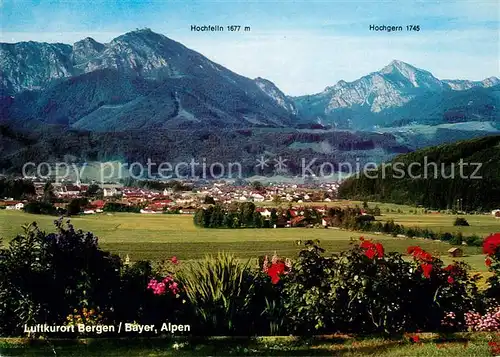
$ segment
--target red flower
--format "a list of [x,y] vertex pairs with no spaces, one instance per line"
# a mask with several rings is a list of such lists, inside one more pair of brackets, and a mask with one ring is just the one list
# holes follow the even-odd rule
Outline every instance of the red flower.
[[423,261],[426,262],[431,262],[432,260],[432,255],[429,253],[421,249],[420,247],[416,246],[412,246],[408,248],[407,252],[412,255],[417,260]]
[[410,338],[410,342],[415,343],[419,343],[421,342],[419,336],[417,335],[412,336]]
[[271,265],[268,270],[267,273],[271,278],[272,283],[275,284],[279,282],[280,278],[279,276],[285,272],[285,263],[283,262],[278,262]]
[[171,262],[174,264],[178,264],[178,260],[176,256],[174,256],[171,258]]
[[486,238],[485,239],[483,243],[483,253],[484,253],[490,256],[494,255],[497,249],[500,245],[500,233],[494,233],[496,234],[492,234]]
[[447,272],[452,276],[456,276],[456,275],[460,274],[461,268],[455,264],[451,264],[442,269]]
[[408,254],[412,254],[412,255],[417,251],[421,251],[421,248],[417,246],[410,246],[409,248],[408,246],[407,252]]
[[489,257],[485,259],[485,262],[486,266],[490,267],[492,263],[491,259]]
[[447,280],[449,284],[453,284],[454,282],[454,278],[452,276],[448,276],[448,279]]
[[373,259],[377,254],[377,253],[373,248],[369,248],[365,253],[365,254],[369,259]]
[[360,248],[365,250],[364,254],[370,259],[372,259],[376,257],[383,257],[384,253],[384,249],[381,243],[375,243],[375,244],[368,240],[363,240],[361,244],[360,243]]
[[360,243],[360,248],[365,249],[370,249],[373,245],[374,244],[369,241],[362,241],[361,245]]
[[419,266],[421,266],[424,277],[429,278],[430,278],[430,274],[433,268],[434,267],[430,264],[428,263],[424,263]]

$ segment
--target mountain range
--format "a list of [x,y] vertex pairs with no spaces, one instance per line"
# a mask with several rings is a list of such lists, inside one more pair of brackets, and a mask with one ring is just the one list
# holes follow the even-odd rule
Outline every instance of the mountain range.
[[[383,68],[352,82],[340,81],[319,93],[296,97],[288,96],[269,80],[262,78],[251,79],[237,74],[179,43],[148,29],[143,29],[124,34],[107,43],[100,43],[91,38],[86,38],[71,45],[30,42],[0,43],[0,123],[4,129],[1,133],[9,133],[3,156],[7,165],[19,160],[33,144],[52,132],[112,137],[117,138],[127,132],[155,133],[166,131],[178,133],[177,138],[195,130],[200,132],[200,140],[206,137],[206,133],[250,130],[254,147],[272,149],[272,154],[283,153],[295,155],[302,151],[325,153],[325,136],[333,136],[332,132],[349,131],[354,146],[380,134],[388,146],[381,144],[379,159],[392,154],[392,148],[403,146],[403,151],[411,151],[421,146],[464,137],[477,136],[497,132],[500,127],[500,81],[496,76],[480,81],[438,79],[428,72],[396,59]],[[273,140],[285,134],[297,137],[311,129],[319,135],[318,140],[294,141],[278,146],[269,147],[263,140]],[[194,140],[183,144],[176,157],[197,153],[198,143]],[[108,149],[101,148],[112,156],[123,156],[123,150]],[[12,137],[29,137],[29,144],[12,141]],[[71,154],[80,157],[86,149],[72,148]],[[336,154],[336,148],[326,145],[328,154]],[[239,146],[234,154],[237,158],[243,155]],[[222,138],[223,146],[229,144]]]

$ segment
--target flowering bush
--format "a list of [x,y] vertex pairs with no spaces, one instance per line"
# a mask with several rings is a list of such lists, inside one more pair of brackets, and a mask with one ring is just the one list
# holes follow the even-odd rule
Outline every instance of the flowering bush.
[[[332,319],[333,313],[332,294],[332,288],[330,280],[334,265],[334,259],[323,256],[324,250],[318,245],[319,241],[308,240],[304,243],[304,247],[299,253],[298,259],[294,261],[293,268],[287,275],[283,282],[281,295],[285,317],[285,325],[288,329],[287,333],[294,333],[302,335],[310,334],[331,329],[333,324]],[[299,240],[298,244],[303,244]]]
[[399,253],[385,253],[382,244],[361,238],[359,243],[349,250],[330,257],[322,256],[323,251],[315,242],[308,242],[283,283],[284,310],[292,333],[317,333],[346,332],[363,333],[384,332],[389,333],[422,330],[458,330],[464,323],[464,313],[475,307],[479,296],[475,282],[478,278],[469,276],[467,264],[456,262],[445,267],[442,261],[419,247],[410,247],[409,252],[414,258],[413,262],[406,262]]
[[389,333],[406,330],[411,328],[412,319],[410,306],[415,294],[412,290],[411,264],[405,261],[400,254],[393,253],[385,254],[382,244],[361,238],[360,244],[355,246],[351,250],[343,252],[334,257],[335,261],[334,272],[330,282],[334,288],[335,325],[337,330],[358,333],[384,332]]
[[471,331],[484,331],[491,332],[500,331],[500,306],[489,308],[486,314],[482,315],[474,311],[468,312],[465,315],[466,324],[470,332]]
[[103,314],[98,309],[92,309],[82,308],[81,310],[77,309],[74,309],[72,314],[69,314],[66,319],[67,319],[67,325],[71,326],[72,325],[84,324],[85,325],[98,325],[103,323]]
[[486,253],[485,263],[488,268],[490,272],[495,274],[488,279],[489,287],[486,292],[487,297],[496,300],[498,304],[500,301],[500,233],[494,233],[484,239],[483,246],[483,253]]
[[[99,324],[103,320],[99,311],[106,311],[106,322],[135,321],[139,324],[156,324],[163,322],[190,324],[198,335],[282,335],[291,333],[299,335],[342,332],[360,333],[434,331],[455,331],[467,328],[473,331],[499,331],[500,304],[481,298],[476,285],[477,276],[470,276],[468,266],[460,261],[445,266],[441,260],[417,246],[409,247],[408,254],[414,259],[407,261],[400,253],[387,253],[381,243],[362,238],[346,251],[328,257],[317,241],[306,241],[296,260],[282,259],[275,253],[270,259],[266,257],[257,269],[240,262],[236,257],[222,253],[199,262],[181,263],[175,255],[153,268],[150,262],[141,261],[123,265],[120,258],[98,249],[97,238],[90,233],[75,230],[70,224],[64,225],[61,220],[56,222],[57,233],[46,234],[33,225],[26,228],[25,234],[14,238],[7,248],[0,248],[0,335],[21,335],[24,324]],[[500,238],[498,233],[485,238],[483,248],[487,265],[493,274],[486,296],[499,298]]]
[[292,264],[290,259],[288,258],[285,260],[279,258],[275,252],[270,263],[266,254],[263,262],[262,271],[270,277],[273,284],[277,284],[279,282],[282,275],[286,275],[291,269]]
[[24,324],[32,325],[37,323],[62,324],[66,319],[68,312],[83,305],[98,306],[107,311],[111,310],[120,296],[120,274],[121,262],[119,257],[99,249],[96,237],[91,233],[75,229],[68,219],[65,223],[62,218],[54,222],[56,233],[46,233],[40,230],[35,223],[24,227],[24,233],[12,239],[7,247],[0,247],[0,335],[4,336],[22,334]]
[[363,242],[360,244],[360,248],[364,251],[365,256],[366,256],[370,259],[378,258],[382,258],[384,255],[384,249],[381,243],[373,243],[369,240],[365,240],[363,236],[359,239]]
[[164,295],[168,291],[174,296],[178,298],[180,290],[178,282],[176,282],[174,278],[176,272],[168,267],[173,266],[178,266],[179,262],[176,256],[172,256],[168,261],[161,261],[157,269],[159,274],[166,274],[165,278],[155,279],[157,278],[152,278],[147,285],[147,289],[152,290],[154,295]]
[[167,290],[177,297],[178,297],[179,289],[178,283],[176,282],[175,281],[173,277],[169,275],[169,276],[165,277],[163,280],[159,281],[155,279],[151,279],[147,287],[148,289],[152,290],[155,295],[163,295],[165,294]]
[[489,256],[494,256],[497,254],[500,247],[500,233],[496,233],[491,235],[486,238],[485,239],[483,243],[483,253],[487,254]]
[[462,322],[457,320],[457,317],[455,313],[451,311],[452,312],[447,312],[445,313],[443,318],[441,321],[441,326],[446,330],[456,331],[457,330],[461,330],[462,328],[463,323]]
[[413,278],[412,289],[420,292],[421,300],[415,303],[420,313],[415,312],[415,321],[420,328],[439,330],[456,331],[461,329],[465,323],[465,312],[478,306],[480,295],[476,283],[480,278],[478,274],[471,276],[469,272],[469,266],[462,262],[457,262],[444,266],[441,260],[417,246],[408,247],[408,252],[413,258]]

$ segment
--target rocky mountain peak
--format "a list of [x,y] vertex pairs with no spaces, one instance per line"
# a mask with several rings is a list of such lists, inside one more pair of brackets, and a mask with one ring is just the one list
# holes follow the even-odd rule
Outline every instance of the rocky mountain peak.
[[482,81],[483,85],[486,87],[490,87],[495,86],[500,84],[500,79],[494,76],[490,77],[489,77]]
[[93,58],[97,56],[105,50],[105,45],[100,43],[96,41],[90,37],[86,37],[85,39],[75,42],[73,45],[71,59],[72,57],[72,62],[76,65],[86,62]]
[[254,78],[254,80],[258,87],[278,105],[293,114],[297,114],[297,110],[292,100],[290,99],[271,81],[261,77]]

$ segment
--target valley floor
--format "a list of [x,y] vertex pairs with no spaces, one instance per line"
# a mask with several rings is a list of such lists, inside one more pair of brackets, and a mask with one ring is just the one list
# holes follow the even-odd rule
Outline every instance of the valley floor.
[[[192,215],[151,215],[128,213],[114,213],[72,217],[71,221],[75,228],[95,233],[99,239],[100,246],[124,257],[128,255],[132,261],[145,259],[158,260],[175,255],[181,260],[199,259],[208,254],[216,254],[219,250],[233,253],[240,259],[254,259],[262,255],[272,255],[276,250],[280,256],[294,257],[301,247],[296,244],[297,240],[319,239],[323,248],[329,253],[338,252],[348,248],[352,240],[357,240],[361,236],[374,239],[383,243],[387,251],[405,252],[409,246],[419,245],[426,250],[440,256],[446,263],[454,259],[460,259],[470,264],[474,271],[485,272],[484,257],[479,247],[463,247],[465,257],[457,258],[449,258],[447,252],[451,245],[443,242],[423,239],[396,238],[386,235],[379,235],[335,229],[311,228],[251,229],[205,229],[194,226]],[[461,231],[465,234],[476,234],[483,236],[500,231],[500,220],[487,215],[470,215],[464,216],[470,223],[470,227],[453,227],[454,215],[423,213],[410,213],[411,208],[403,206],[388,206],[381,203],[382,215],[376,219],[383,220],[392,219],[407,226],[426,226],[436,231],[451,232]],[[40,228],[48,232],[54,231],[53,221],[58,217],[28,214],[18,211],[0,210],[0,236],[5,244],[16,235],[22,233],[22,225],[36,221]],[[402,213],[383,213],[388,210],[396,211],[395,207]]]

